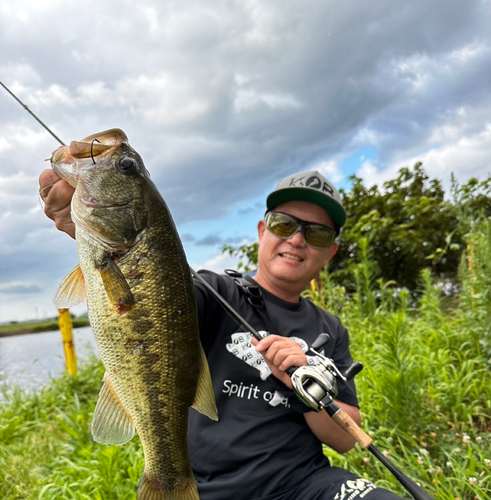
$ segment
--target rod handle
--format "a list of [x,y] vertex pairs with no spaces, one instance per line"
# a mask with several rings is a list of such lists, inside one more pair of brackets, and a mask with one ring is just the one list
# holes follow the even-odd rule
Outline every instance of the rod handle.
[[333,420],[351,436],[355,439],[358,444],[364,449],[368,447],[372,442],[371,437],[367,435],[345,411],[334,403],[332,403],[326,407],[326,410]]

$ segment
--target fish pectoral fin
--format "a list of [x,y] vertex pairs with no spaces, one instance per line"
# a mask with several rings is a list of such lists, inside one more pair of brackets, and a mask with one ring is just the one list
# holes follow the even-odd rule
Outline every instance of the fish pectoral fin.
[[114,390],[109,378],[105,375],[103,385],[95,409],[91,428],[93,439],[97,442],[104,444],[122,445],[132,439],[135,434],[135,427],[130,416],[126,411]]
[[218,416],[212,382],[208,364],[205,354],[201,347],[200,372],[196,392],[192,407],[201,413],[216,421],[218,420]]
[[55,304],[58,309],[67,309],[72,306],[80,303],[86,301],[86,289],[85,280],[80,267],[77,265],[63,280],[55,296],[54,301]]
[[100,273],[105,291],[108,298],[119,314],[125,314],[135,303],[135,299],[129,285],[118,266],[109,256],[105,256],[105,258],[98,264],[96,266]]

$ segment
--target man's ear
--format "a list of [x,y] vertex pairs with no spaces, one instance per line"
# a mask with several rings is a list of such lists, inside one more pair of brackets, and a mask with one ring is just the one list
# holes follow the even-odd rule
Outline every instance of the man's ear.
[[259,240],[259,244],[261,241],[263,236],[265,231],[266,231],[266,228],[264,220],[260,220],[257,225]]
[[332,246],[327,249],[327,256],[325,263],[329,262],[336,254],[339,246],[337,242],[335,242]]

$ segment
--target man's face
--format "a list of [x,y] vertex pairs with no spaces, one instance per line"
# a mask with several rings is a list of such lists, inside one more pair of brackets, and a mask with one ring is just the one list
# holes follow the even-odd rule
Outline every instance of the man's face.
[[[318,273],[335,254],[337,250],[337,243],[333,244],[330,248],[321,250],[309,247],[304,243],[301,230],[288,239],[282,239],[270,233],[266,228],[264,221],[260,221],[258,225],[259,241],[258,261],[259,265],[258,273],[259,281],[277,286],[290,286],[302,290]],[[278,206],[272,211],[285,213],[306,221],[321,224],[335,229],[335,225],[331,217],[320,207],[312,203],[300,201],[293,201]]]

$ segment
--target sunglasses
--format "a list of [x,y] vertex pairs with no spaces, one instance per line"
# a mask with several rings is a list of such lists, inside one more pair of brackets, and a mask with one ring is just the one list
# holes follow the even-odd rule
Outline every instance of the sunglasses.
[[293,216],[287,214],[276,212],[268,212],[265,217],[265,223],[268,231],[279,238],[286,239],[293,237],[298,231],[302,231],[303,242],[307,245],[315,249],[327,249],[333,244],[338,233],[332,228],[319,224],[304,221]]

